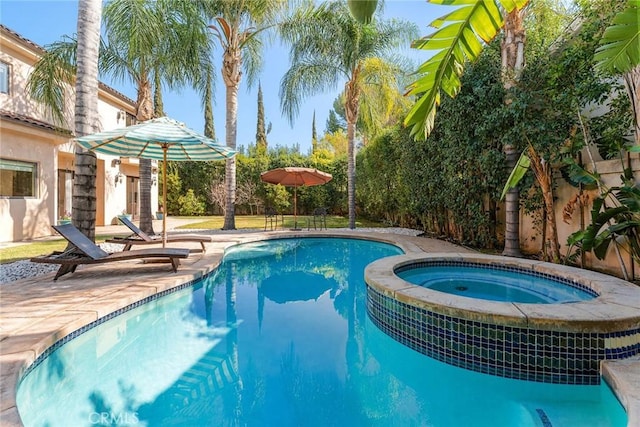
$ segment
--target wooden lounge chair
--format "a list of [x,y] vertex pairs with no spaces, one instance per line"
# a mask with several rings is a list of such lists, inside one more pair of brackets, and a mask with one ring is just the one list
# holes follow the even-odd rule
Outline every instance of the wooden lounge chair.
[[[132,245],[149,244],[157,244],[162,242],[162,236],[151,236],[143,231],[127,218],[121,218],[118,219],[122,224],[128,227],[132,232],[132,234],[126,237],[116,237],[106,240],[106,242],[126,245],[122,251],[127,251],[131,249]],[[183,242],[196,242],[200,243],[203,253],[205,250],[205,243],[213,241],[211,236],[189,234],[178,234],[174,235],[167,235],[166,243]]]
[[153,258],[168,259],[171,263],[174,272],[177,272],[180,258],[186,258],[190,255],[188,249],[167,248],[147,249],[109,253],[100,248],[72,224],[61,225],[53,226],[54,229],[75,247],[62,252],[55,252],[49,255],[31,258],[32,262],[42,263],[59,264],[61,265],[54,278],[54,281],[65,274],[75,272],[77,265],[107,263],[135,259],[144,259]]

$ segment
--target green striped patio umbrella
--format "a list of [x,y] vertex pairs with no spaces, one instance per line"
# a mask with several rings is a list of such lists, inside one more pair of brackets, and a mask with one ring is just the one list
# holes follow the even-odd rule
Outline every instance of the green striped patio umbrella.
[[[116,129],[76,138],[77,143],[84,148],[112,156],[142,158],[161,160],[166,164],[166,160],[179,161],[200,161],[219,160],[233,157],[237,152],[188,128],[182,123],[167,117],[161,117],[123,128]],[[166,167],[163,167],[163,206],[166,207]],[[163,215],[163,247],[166,242],[166,215]]]

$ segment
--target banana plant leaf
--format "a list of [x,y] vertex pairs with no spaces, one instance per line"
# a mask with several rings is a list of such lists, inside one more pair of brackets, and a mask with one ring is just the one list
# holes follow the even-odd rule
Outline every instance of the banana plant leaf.
[[530,158],[526,154],[524,150],[519,159],[511,173],[503,189],[500,200],[503,200],[509,190],[517,186],[522,179],[529,168],[531,164]]
[[500,32],[504,24],[504,12],[509,13],[515,9],[522,9],[530,0],[429,0],[430,3],[459,7],[446,15],[431,22],[430,26],[437,31],[413,42],[412,47],[418,49],[436,51],[415,73],[421,76],[408,87],[407,95],[419,97],[405,119],[405,126],[411,126],[411,135],[424,140],[434,128],[436,109],[440,102],[440,92],[443,91],[453,98],[459,91],[461,86],[460,77],[463,73],[465,64],[476,60],[485,46]]
[[605,31],[601,40],[601,44],[596,51],[594,58],[597,63],[597,67],[605,71],[619,73],[626,73],[636,66],[640,64],[640,21],[639,17],[640,9],[640,1],[636,0],[629,0],[626,8],[615,16],[611,25]]
[[[621,189],[612,189],[599,198],[595,199],[591,213],[592,219],[591,223],[585,230],[574,233],[568,239],[569,245],[579,244],[584,251],[592,251],[598,259],[604,259],[611,242],[620,237],[626,237],[630,247],[632,255],[635,259],[640,259],[640,192],[638,188],[626,188],[621,196]],[[602,210],[606,196],[616,190],[616,197],[623,205]]]

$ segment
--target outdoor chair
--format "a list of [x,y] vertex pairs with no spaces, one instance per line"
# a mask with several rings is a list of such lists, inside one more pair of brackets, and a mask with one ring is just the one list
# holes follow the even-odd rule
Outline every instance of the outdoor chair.
[[265,222],[264,229],[266,232],[268,224],[270,226],[270,230],[277,230],[278,224],[278,212],[272,207],[267,207],[265,210]]
[[73,273],[79,265],[106,263],[136,259],[144,259],[153,258],[168,259],[171,263],[173,271],[176,273],[179,265],[179,259],[183,259],[189,256],[189,249],[168,248],[146,249],[109,253],[105,251],[93,242],[72,224],[56,225],[52,227],[70,243],[75,246],[63,252],[54,252],[49,255],[31,258],[32,262],[40,263],[61,264],[53,280],[55,281],[60,277],[68,273]]
[[313,223],[314,230],[318,229],[327,229],[326,221],[327,209],[324,207],[321,207],[314,209],[312,217],[308,219],[308,231],[311,227],[311,223]]
[[[157,244],[162,242],[162,236],[152,236],[144,232],[129,219],[121,217],[119,221],[134,233],[126,237],[114,237],[105,241],[107,242],[121,244],[125,245],[123,251],[127,251],[131,249],[132,245]],[[203,253],[205,250],[205,243],[213,241],[211,236],[188,234],[176,234],[174,235],[167,235],[166,239],[166,243],[185,242],[196,242],[200,243]]]

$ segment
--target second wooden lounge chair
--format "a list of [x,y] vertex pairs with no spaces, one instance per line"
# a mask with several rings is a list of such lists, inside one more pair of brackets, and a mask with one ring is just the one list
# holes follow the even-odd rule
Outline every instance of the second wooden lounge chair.
[[[131,249],[132,245],[149,244],[157,244],[162,242],[162,236],[151,236],[143,231],[127,218],[119,218],[120,222],[131,230],[132,234],[126,237],[116,237],[106,240],[106,242],[111,243],[123,244],[125,246],[123,250],[127,251]],[[203,253],[205,250],[205,243],[212,242],[212,236],[189,234],[167,235],[166,243],[183,242],[196,242],[200,243]]]
[[53,280],[55,281],[60,277],[68,273],[73,273],[79,265],[105,263],[135,259],[140,259],[157,258],[170,260],[174,272],[178,272],[179,260],[189,257],[189,249],[167,248],[159,248],[147,249],[109,253],[105,251],[93,242],[72,224],[56,225],[52,227],[75,247],[63,252],[55,252],[49,255],[31,258],[31,262],[57,264],[61,265]]

